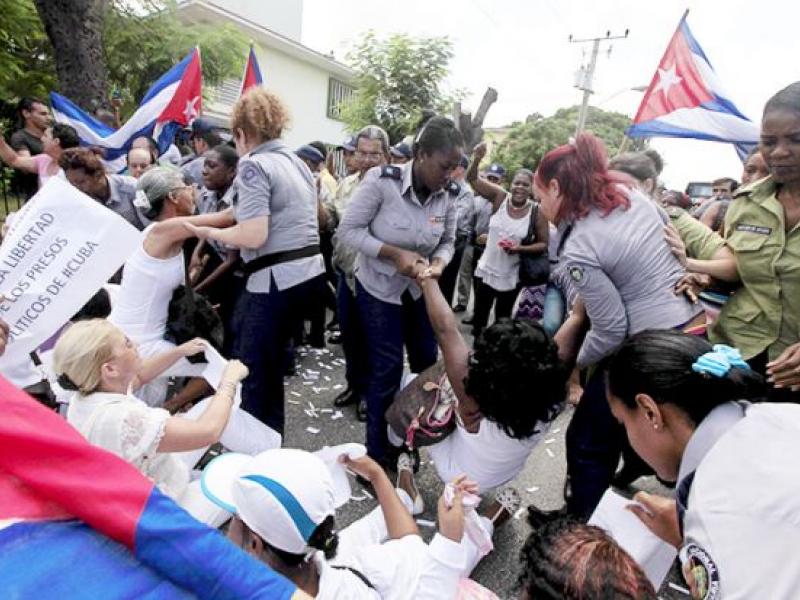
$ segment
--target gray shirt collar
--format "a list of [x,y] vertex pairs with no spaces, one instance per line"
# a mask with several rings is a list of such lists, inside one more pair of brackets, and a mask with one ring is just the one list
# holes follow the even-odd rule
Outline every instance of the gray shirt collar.
[[[413,170],[414,159],[413,159],[401,167],[403,170],[401,190],[401,195],[415,202],[422,207],[422,203],[418,198],[413,188],[412,176]],[[434,199],[446,192],[446,188],[441,189],[431,193],[427,201],[435,200]]]
[[750,403],[745,401],[727,402],[714,408],[699,425],[691,436],[683,454],[678,475],[678,482],[697,469],[704,458],[721,437],[744,417]]

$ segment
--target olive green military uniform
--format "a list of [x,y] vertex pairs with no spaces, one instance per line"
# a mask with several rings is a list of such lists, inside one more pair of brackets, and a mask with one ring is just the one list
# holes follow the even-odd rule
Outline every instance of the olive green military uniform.
[[740,349],[746,359],[753,358],[768,349],[769,360],[776,359],[788,346],[800,341],[800,223],[787,233],[785,228],[784,209],[778,200],[776,186],[770,176],[737,192],[726,216],[726,241],[736,255],[738,270],[743,285],[723,307],[718,319],[708,333],[712,341],[729,344]]
[[725,245],[723,238],[679,207],[673,206],[665,208],[672,224],[677,230],[686,247],[687,257],[702,260],[711,260],[716,252]]

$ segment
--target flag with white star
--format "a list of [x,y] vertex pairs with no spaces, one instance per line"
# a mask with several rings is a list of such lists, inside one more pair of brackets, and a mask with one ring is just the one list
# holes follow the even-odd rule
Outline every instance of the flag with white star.
[[666,137],[691,138],[738,144],[753,144],[759,141],[759,127],[739,111],[721,84],[710,62],[689,28],[684,15],[665,52],[646,92],[632,124],[626,132],[629,137]]

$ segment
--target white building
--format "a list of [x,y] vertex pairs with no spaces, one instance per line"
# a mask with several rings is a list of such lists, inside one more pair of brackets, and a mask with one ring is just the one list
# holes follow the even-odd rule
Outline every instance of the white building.
[[[291,128],[283,134],[289,147],[295,148],[310,141],[319,140],[329,144],[339,144],[346,136],[345,124],[337,119],[340,102],[352,93],[353,70],[331,58],[301,44],[303,0],[184,0],[177,5],[178,18],[186,23],[231,24],[238,28],[247,39],[252,40],[262,74],[264,86],[277,93],[287,105],[292,117]],[[203,116],[224,127],[228,126],[231,108],[239,96],[241,78],[234,78],[227,81],[214,91],[212,100],[204,103]],[[242,71],[247,57],[243,53]]]

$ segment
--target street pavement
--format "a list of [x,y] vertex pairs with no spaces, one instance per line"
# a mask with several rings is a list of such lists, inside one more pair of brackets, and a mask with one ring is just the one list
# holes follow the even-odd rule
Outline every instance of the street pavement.
[[[328,446],[349,442],[365,443],[364,425],[355,419],[355,407],[336,409],[333,405],[333,398],[345,388],[344,361],[340,345],[328,345],[327,349],[299,348],[297,355],[297,375],[285,379],[286,399],[286,431],[284,445],[312,451]],[[511,484],[521,495],[523,508],[531,504],[547,511],[563,507],[563,489],[566,471],[564,434],[574,409],[568,406],[554,422],[530,456],[523,471]],[[516,585],[519,569],[519,552],[530,530],[525,518],[526,511],[522,510],[494,533],[495,550],[480,563],[472,575],[473,579],[495,592],[503,600],[517,597]],[[437,501],[443,487],[423,448],[421,454],[422,463],[417,478],[417,485],[424,498],[426,509],[419,517],[421,534],[428,540],[435,531],[428,523],[435,522]],[[337,511],[337,526],[342,528],[372,510],[378,503],[357,483],[353,481],[353,499]],[[654,478],[643,478],[636,483],[638,489],[668,493]],[[677,592],[665,585],[658,596],[664,599],[686,599],[686,595]],[[684,585],[674,568],[669,580]],[[471,340],[467,327],[462,325],[463,333]]]

